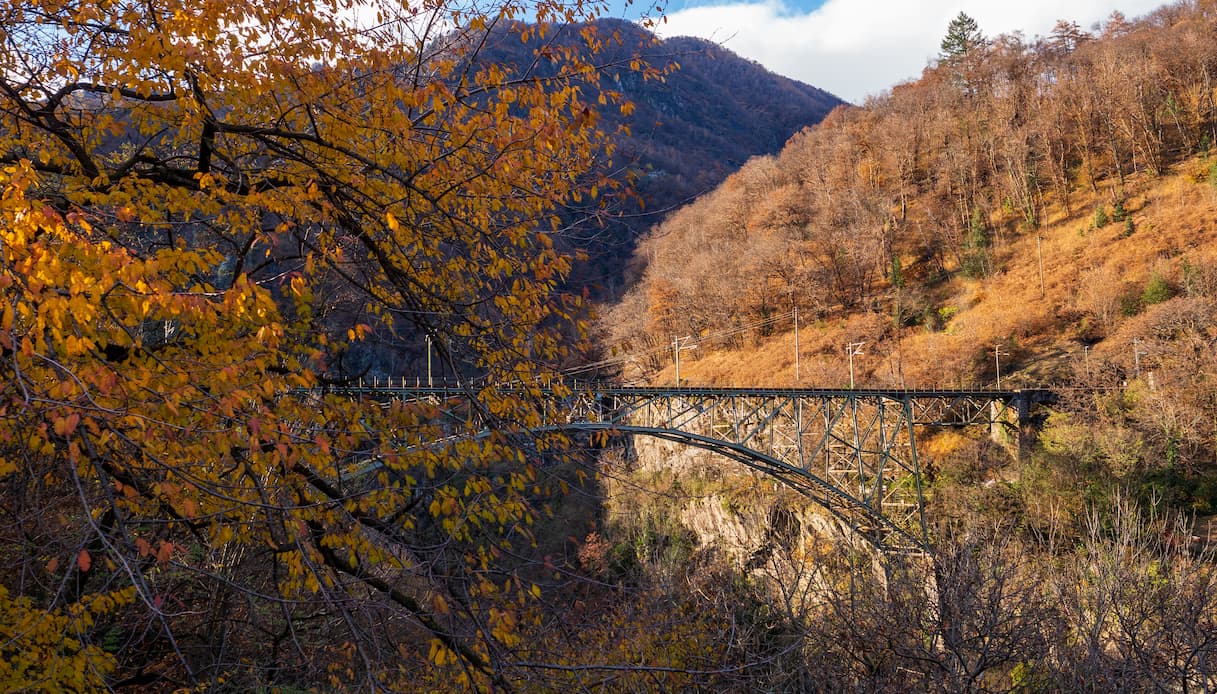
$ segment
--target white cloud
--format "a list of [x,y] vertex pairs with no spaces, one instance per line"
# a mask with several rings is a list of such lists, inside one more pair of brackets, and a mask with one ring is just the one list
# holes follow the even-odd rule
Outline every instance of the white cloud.
[[1118,4],[1112,0],[1026,0],[997,2],[977,0],[831,0],[811,13],[793,9],[780,0],[762,0],[686,8],[668,15],[666,23],[656,28],[662,36],[696,36],[714,40],[740,55],[757,61],[775,72],[809,83],[855,103],[909,78],[915,78],[939,50],[939,44],[950,20],[963,10],[976,19],[983,32],[989,36],[1021,30],[1028,38],[1048,33],[1057,19],[1073,20],[1085,28],[1119,10],[1131,18],[1144,14],[1160,6],[1164,0],[1126,0]]

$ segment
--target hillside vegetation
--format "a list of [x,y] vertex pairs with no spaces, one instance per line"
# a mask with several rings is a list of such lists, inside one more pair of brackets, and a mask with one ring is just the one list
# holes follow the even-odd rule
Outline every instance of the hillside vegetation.
[[[610,366],[618,365],[626,378],[672,382],[672,339],[691,335],[682,354],[682,379],[702,384],[844,387],[851,379],[846,343],[864,343],[852,363],[859,386],[994,386],[1000,371],[1005,386],[1051,385],[1072,394],[1061,408],[1096,425],[1077,446],[1134,480],[1212,477],[1217,405],[1212,393],[1214,319],[1217,315],[1217,119],[1217,5],[1179,2],[1134,22],[1115,14],[1095,34],[1063,21],[1049,37],[1032,41],[1009,35],[981,41],[927,69],[922,77],[860,107],[836,109],[824,122],[793,137],[778,156],[755,158],[712,193],[671,216],[644,241],[636,258],[638,283],[605,320]],[[1170,486],[1203,513],[1217,510],[1212,489],[1179,483]],[[794,311],[799,312],[799,374],[795,379]],[[1101,399],[1074,388],[1104,388]]]
[[[687,377],[711,383],[794,382],[791,331],[795,308],[802,319],[803,385],[843,385],[844,342],[868,342],[856,365],[863,380],[874,385],[992,384],[994,343],[1001,343],[1011,370],[1025,372],[1024,382],[1070,379],[1065,364],[1041,364],[1048,355],[1076,352],[1120,337],[1122,325],[1147,306],[1175,295],[1204,296],[1214,245],[1217,172],[1209,155],[1215,139],[1214,73],[1217,69],[1217,18],[1212,3],[1183,3],[1134,22],[1115,15],[1094,35],[1063,21],[1047,39],[1000,36],[943,59],[915,81],[856,108],[838,108],[822,124],[795,135],[778,156],[755,158],[713,192],[671,216],[645,240],[635,258],[636,286],[606,320],[607,342],[646,368],[642,376],[668,380],[673,336],[693,336],[700,349],[688,355]],[[717,350],[757,350],[753,357],[718,359]],[[1044,286],[1042,295],[1038,259],[1043,257]]]
[[[535,62],[535,54],[560,46],[602,66],[595,84],[584,85],[590,94],[610,89],[630,101],[629,109],[601,109],[597,116],[603,129],[614,134],[615,151],[606,173],[621,181],[629,181],[633,195],[618,198],[590,195],[582,205],[573,202],[568,221],[574,224],[560,239],[587,252],[589,261],[576,266],[570,286],[588,286],[598,297],[617,299],[622,293],[622,273],[639,237],[674,209],[713,189],[752,156],[777,153],[791,135],[820,121],[843,101],[823,90],[774,73],[711,42],[691,37],[660,39],[636,23],[600,18],[594,25],[605,39],[597,52],[581,44],[576,27],[566,27],[548,36],[532,33],[524,43],[506,31],[488,46],[484,61],[525,67]],[[637,67],[639,59],[664,71],[663,79],[650,79]]]
[[[731,463],[636,451],[638,461],[606,466],[609,499],[603,533],[610,575],[701,597],[699,615],[730,615],[735,661],[749,688],[789,691],[1191,691],[1217,686],[1217,575],[1213,561],[1213,518],[1217,511],[1217,136],[1217,2],[1179,2],[1135,21],[1116,15],[1092,32],[1062,21],[1047,39],[973,35],[953,45],[918,79],[855,108],[842,108],[790,140],[779,155],[753,159],[718,188],[654,228],[634,258],[634,287],[602,320],[604,359],[591,369],[633,382],[674,383],[673,344],[679,344],[681,384],[844,387],[989,387],[1007,387],[1052,386],[1061,400],[1039,412],[1037,443],[1021,458],[983,432],[922,431],[917,443],[935,552],[920,561],[879,560],[824,528],[827,518],[805,500]],[[845,345],[861,343],[851,373]]]

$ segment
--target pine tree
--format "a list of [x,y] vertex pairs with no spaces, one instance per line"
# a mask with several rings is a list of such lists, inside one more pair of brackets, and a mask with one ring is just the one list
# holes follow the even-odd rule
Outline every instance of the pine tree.
[[961,58],[984,43],[985,39],[977,23],[972,17],[961,11],[949,24],[947,32],[940,45],[941,52],[940,57],[943,62],[952,62]]

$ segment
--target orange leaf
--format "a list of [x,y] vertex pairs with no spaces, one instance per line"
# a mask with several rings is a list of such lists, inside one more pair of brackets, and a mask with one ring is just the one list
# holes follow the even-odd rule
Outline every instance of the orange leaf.
[[170,560],[174,548],[173,544],[162,540],[158,547],[156,559],[158,563],[164,564]]
[[77,564],[82,572],[87,572],[91,569],[92,559],[90,554],[86,549],[81,549],[77,558]]

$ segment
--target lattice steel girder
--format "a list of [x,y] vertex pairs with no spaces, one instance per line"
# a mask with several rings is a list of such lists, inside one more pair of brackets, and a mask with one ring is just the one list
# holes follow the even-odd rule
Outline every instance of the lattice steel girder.
[[[916,452],[914,429],[919,426],[950,427],[1021,423],[1034,403],[1051,398],[1047,391],[755,389],[618,387],[597,385],[564,393],[540,405],[546,419],[541,430],[617,431],[663,438],[710,450],[777,478],[809,497],[883,550],[917,550],[928,546],[921,474]],[[473,391],[461,388],[361,387],[341,390],[352,395],[417,399],[452,404],[473,396]]]
[[[646,404],[632,403],[624,420],[607,414],[600,426],[608,426],[610,421],[620,429],[680,440],[704,448],[718,450],[702,439],[715,441],[737,453],[747,451],[754,456],[750,466],[774,475],[814,498],[839,518],[886,549],[906,549],[927,544],[920,473],[913,441],[913,411],[910,397],[847,391],[799,393],[782,392],[732,393],[709,399],[702,393],[694,394],[688,403],[680,393],[629,394],[646,399]],[[836,493],[816,496],[790,480],[796,470],[800,481],[830,488]],[[681,413],[679,418],[665,419],[666,412]],[[692,409],[700,413],[700,419],[687,416]]]

